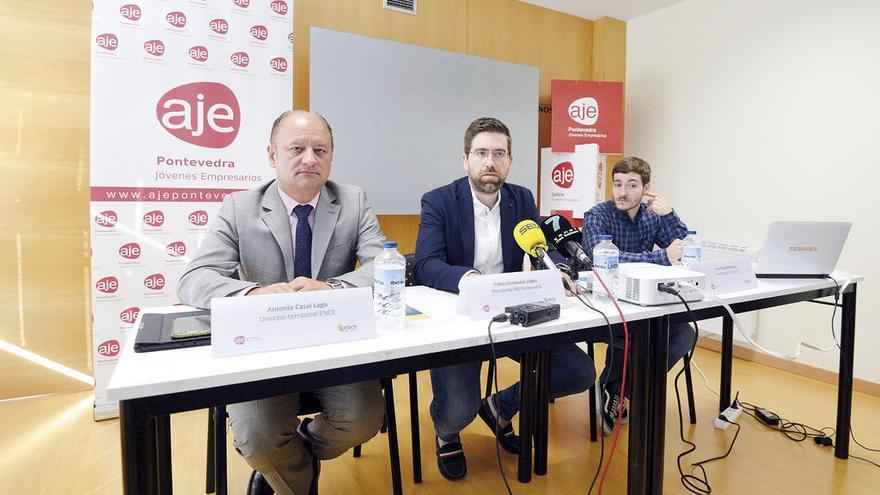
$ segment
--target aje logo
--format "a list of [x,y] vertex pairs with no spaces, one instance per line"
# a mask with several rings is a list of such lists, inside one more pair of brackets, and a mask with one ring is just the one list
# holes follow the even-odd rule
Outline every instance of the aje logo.
[[234,52],[230,57],[231,62],[235,65],[239,67],[247,67],[249,64],[249,55],[245,52]]
[[118,46],[118,39],[116,35],[111,33],[106,33],[96,36],[96,43],[98,47],[111,51],[117,50]]
[[204,46],[194,46],[189,49],[188,53],[191,58],[199,62],[203,62],[207,61],[208,57],[208,49]]
[[270,5],[271,10],[276,14],[281,15],[286,15],[288,11],[288,6],[286,2],[282,0],[273,0]]
[[186,255],[186,245],[181,241],[176,241],[167,245],[165,249],[166,254],[172,257],[180,257]]
[[288,68],[288,64],[285,58],[281,57],[277,57],[270,60],[270,67],[275,70],[279,72],[286,72],[287,68]]
[[158,273],[147,276],[144,280],[144,285],[147,289],[154,290],[160,290],[164,288],[165,284],[165,279],[163,275]]
[[130,307],[125,309],[120,313],[119,317],[121,322],[128,324],[133,324],[136,320],[139,315],[140,309],[139,307]]
[[254,39],[261,41],[267,40],[268,36],[268,31],[266,27],[262,25],[255,25],[250,28],[249,32]]
[[127,243],[119,248],[118,252],[123,258],[131,260],[138,259],[141,255],[141,246],[137,243]]
[[157,210],[153,210],[144,214],[143,218],[143,222],[148,225],[154,227],[161,227],[164,223],[164,215],[162,211]]
[[113,357],[118,355],[121,349],[120,343],[116,340],[108,340],[98,345],[97,350],[98,354],[107,357]]
[[574,101],[569,105],[568,114],[571,119],[581,124],[588,125],[592,125],[596,123],[599,117],[599,106],[597,100],[591,97],[584,97]]
[[224,84],[213,82],[195,82],[176,87],[170,90],[159,99],[156,109],[157,117],[164,128],[175,137],[189,143],[208,148],[224,148],[233,142],[236,138],[240,122],[239,104],[233,92]]
[[228,33],[229,27],[228,22],[224,19],[218,18],[210,21],[209,27],[213,31],[218,34],[224,35]]
[[126,19],[132,21],[138,21],[142,17],[142,13],[141,9],[138,5],[134,4],[127,4],[120,7],[119,13]]
[[232,3],[238,7],[244,9],[248,8],[250,1],[251,0],[232,0]]
[[107,294],[112,294],[116,292],[119,288],[119,283],[117,278],[113,276],[109,276],[100,279],[97,281],[95,286],[98,291]]
[[105,227],[114,227],[118,220],[118,217],[115,211],[108,210],[102,212],[95,216],[95,220],[96,224]]
[[144,49],[147,54],[157,57],[161,57],[165,52],[165,44],[160,40],[156,39],[154,40],[150,40],[145,42],[143,46]]
[[192,212],[188,215],[188,219],[191,224],[198,226],[205,226],[208,221],[208,213],[204,210],[199,210]]
[[555,166],[551,174],[551,179],[554,184],[561,188],[567,189],[572,186],[574,177],[573,165],[569,162],[563,162]]
[[186,16],[183,12],[177,11],[173,11],[166,14],[165,18],[168,23],[173,26],[177,28],[181,28],[185,27],[187,21]]

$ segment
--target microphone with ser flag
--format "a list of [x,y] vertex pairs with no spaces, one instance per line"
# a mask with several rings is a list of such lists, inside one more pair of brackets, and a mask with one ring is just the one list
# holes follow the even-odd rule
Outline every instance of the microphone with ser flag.
[[520,248],[532,257],[541,261],[546,268],[558,269],[547,253],[548,248],[546,238],[543,232],[538,224],[532,220],[527,219],[518,223],[514,229],[514,238]]
[[588,266],[592,264],[591,260],[582,247],[581,243],[582,237],[581,231],[572,227],[571,223],[564,217],[557,214],[547,217],[542,223],[541,228],[545,235],[556,248],[563,254],[569,258],[575,258]]

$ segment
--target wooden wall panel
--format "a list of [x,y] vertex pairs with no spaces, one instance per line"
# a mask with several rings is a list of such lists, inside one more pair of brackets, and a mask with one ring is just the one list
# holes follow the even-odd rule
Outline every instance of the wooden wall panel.
[[[592,73],[592,80],[624,82],[626,67],[625,61],[626,45],[626,23],[616,19],[605,17],[594,22]],[[606,155],[606,199],[612,199],[611,178],[611,171],[614,165],[624,155]],[[625,94],[624,96],[624,120],[625,118]],[[622,120],[621,125],[625,125]]]

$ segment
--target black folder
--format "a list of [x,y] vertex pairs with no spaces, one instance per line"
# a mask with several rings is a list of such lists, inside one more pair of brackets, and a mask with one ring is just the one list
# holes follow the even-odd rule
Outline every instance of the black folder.
[[209,345],[211,341],[210,330],[210,310],[198,310],[196,311],[161,314],[150,313],[142,315],[137,331],[134,347],[135,352],[148,352],[205,345]]

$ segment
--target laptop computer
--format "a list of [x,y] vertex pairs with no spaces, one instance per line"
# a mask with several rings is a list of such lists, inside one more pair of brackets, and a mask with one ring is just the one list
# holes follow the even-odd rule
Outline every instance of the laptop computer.
[[179,348],[207,345],[211,344],[210,325],[210,310],[198,310],[197,311],[181,312],[163,314],[155,313],[147,313],[142,315],[135,339],[134,352],[148,352]]
[[834,269],[851,227],[851,222],[830,222],[776,221],[769,224],[766,240],[760,254],[755,272],[757,278],[823,278],[828,276]]

